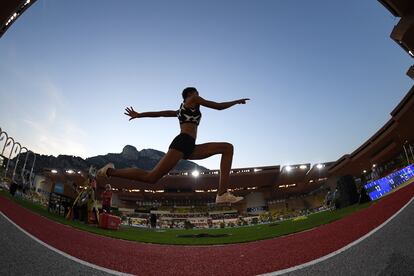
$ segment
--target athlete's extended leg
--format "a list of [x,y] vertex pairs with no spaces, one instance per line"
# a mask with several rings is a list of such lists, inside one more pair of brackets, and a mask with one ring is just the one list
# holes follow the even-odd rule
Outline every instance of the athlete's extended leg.
[[197,145],[196,146],[193,152],[188,159],[195,160],[204,159],[217,154],[222,154],[220,165],[220,177],[218,191],[218,195],[222,195],[222,194],[226,193],[229,185],[229,176],[231,168],[233,155],[233,145],[229,143],[223,142],[216,143],[208,143]]
[[154,169],[150,171],[146,171],[138,168],[114,169],[108,169],[106,173],[109,177],[113,176],[123,178],[144,182],[149,183],[155,183],[172,169],[176,166],[176,165],[183,157],[183,153],[177,150],[173,149],[169,149],[165,156],[161,159]]

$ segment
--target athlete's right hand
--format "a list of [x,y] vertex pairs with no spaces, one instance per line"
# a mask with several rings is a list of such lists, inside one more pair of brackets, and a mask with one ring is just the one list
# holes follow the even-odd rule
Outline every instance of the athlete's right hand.
[[127,112],[123,113],[131,118],[128,120],[131,120],[139,117],[139,113],[135,111],[132,107],[128,107],[124,110]]

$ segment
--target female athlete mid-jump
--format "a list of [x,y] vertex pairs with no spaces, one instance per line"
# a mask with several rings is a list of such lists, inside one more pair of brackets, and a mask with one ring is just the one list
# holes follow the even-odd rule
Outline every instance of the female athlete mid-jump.
[[155,112],[146,112],[140,113],[135,111],[132,107],[126,108],[125,115],[129,116],[131,120],[136,118],[153,117],[178,117],[180,125],[181,132],[172,142],[167,153],[160,161],[153,170],[147,171],[137,168],[115,169],[112,163],[106,165],[98,171],[98,175],[105,177],[119,177],[149,183],[155,183],[176,166],[178,162],[182,159],[198,160],[207,158],[216,154],[221,154],[220,173],[218,192],[216,199],[216,203],[234,203],[243,199],[243,197],[238,197],[228,192],[229,180],[229,176],[231,168],[233,155],[233,145],[225,142],[208,143],[195,145],[197,130],[201,117],[200,106],[220,110],[226,109],[238,104],[245,104],[249,99],[245,98],[229,102],[225,102],[219,103],[202,99],[194,86],[183,89],[182,96],[184,100],[181,104],[179,110],[175,111],[171,110]]

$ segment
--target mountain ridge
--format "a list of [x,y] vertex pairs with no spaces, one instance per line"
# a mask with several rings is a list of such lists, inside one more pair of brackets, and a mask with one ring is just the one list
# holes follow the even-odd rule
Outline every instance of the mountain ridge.
[[[52,155],[44,155],[36,154],[36,160],[34,170],[34,172],[40,172],[46,168],[50,169],[65,170],[71,169],[77,171],[87,171],[91,165],[99,169],[108,163],[114,163],[115,168],[138,168],[146,170],[152,170],[165,155],[164,152],[154,149],[143,149],[139,152],[133,145],[126,145],[123,149],[121,153],[108,153],[104,155],[100,155],[89,157],[84,159],[78,156],[66,155],[59,155],[56,157]],[[196,169],[200,171],[205,171],[209,169],[187,160],[180,160],[179,163],[171,170],[178,172],[183,171],[187,171]],[[19,163],[19,168],[21,168],[26,157],[26,153],[20,154]],[[26,167],[27,170],[33,160],[33,156],[29,155]]]

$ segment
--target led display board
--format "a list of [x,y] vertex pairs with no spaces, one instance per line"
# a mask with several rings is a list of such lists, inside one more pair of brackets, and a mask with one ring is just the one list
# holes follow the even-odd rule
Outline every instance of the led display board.
[[396,188],[410,179],[414,177],[414,165],[410,165],[400,170],[395,172],[394,172],[387,176],[377,180],[368,183],[364,186],[371,200],[374,200],[379,198],[390,192],[392,190]]

